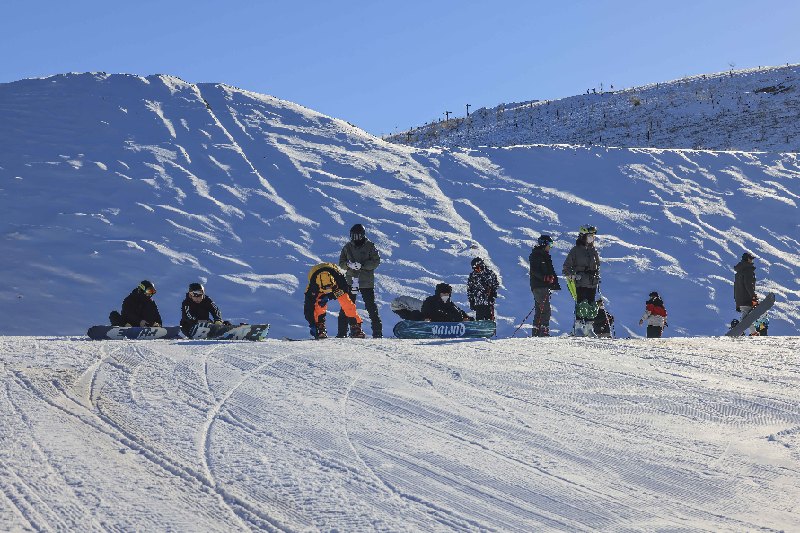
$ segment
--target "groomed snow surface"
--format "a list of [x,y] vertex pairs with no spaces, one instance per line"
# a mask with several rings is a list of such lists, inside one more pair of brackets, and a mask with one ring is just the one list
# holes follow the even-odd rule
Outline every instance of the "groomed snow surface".
[[123,341],[91,342],[81,338],[0,337],[0,530],[147,531],[529,531],[644,530],[771,531],[800,529],[800,369],[797,337],[738,339],[599,340],[560,338],[463,341],[339,340],[291,342]]

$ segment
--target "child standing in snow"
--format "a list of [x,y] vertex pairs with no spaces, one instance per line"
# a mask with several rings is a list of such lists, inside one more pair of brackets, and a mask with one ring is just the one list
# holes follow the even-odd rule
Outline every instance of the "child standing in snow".
[[645,320],[647,320],[647,338],[658,338],[662,337],[663,330],[667,325],[667,313],[662,300],[657,292],[654,291],[649,294],[649,298],[646,302],[646,309],[644,314],[640,320],[638,325],[642,325]]

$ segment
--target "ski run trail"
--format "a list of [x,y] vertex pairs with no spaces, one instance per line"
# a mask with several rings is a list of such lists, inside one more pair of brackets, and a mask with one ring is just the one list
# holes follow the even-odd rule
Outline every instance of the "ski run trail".
[[328,340],[319,342],[89,341],[79,337],[0,337],[0,531],[657,531],[800,531],[800,369],[797,337],[747,339],[690,338],[614,340],[561,338],[452,341]]

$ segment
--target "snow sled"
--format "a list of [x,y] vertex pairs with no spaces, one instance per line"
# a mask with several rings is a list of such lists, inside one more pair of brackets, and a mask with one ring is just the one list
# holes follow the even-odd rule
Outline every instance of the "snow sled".
[[90,327],[86,335],[93,340],[123,340],[128,339],[143,340],[166,339],[174,339],[179,337],[180,333],[180,326],[166,327],[124,327],[100,325]]
[[487,320],[460,322],[435,322],[404,320],[397,323],[393,329],[395,337],[403,339],[482,338],[486,338],[494,336],[496,332],[496,322]]
[[189,337],[193,339],[224,340],[247,340],[256,341],[263,340],[268,336],[270,324],[260,324],[256,325],[242,324],[237,326],[229,324],[216,324],[209,322],[201,321],[196,324],[191,331]]
[[762,317],[775,303],[775,293],[769,293],[765,298],[742,319],[737,324],[733,325],[733,322],[731,329],[725,334],[726,336],[737,337],[743,335],[747,329]]

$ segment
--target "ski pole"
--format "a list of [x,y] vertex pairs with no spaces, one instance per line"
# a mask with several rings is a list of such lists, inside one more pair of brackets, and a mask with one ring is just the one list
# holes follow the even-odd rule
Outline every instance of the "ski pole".
[[521,322],[520,324],[515,330],[512,334],[512,337],[516,336],[515,335],[519,330],[527,321],[527,320],[534,311],[536,307],[535,303],[534,305],[529,312]]

